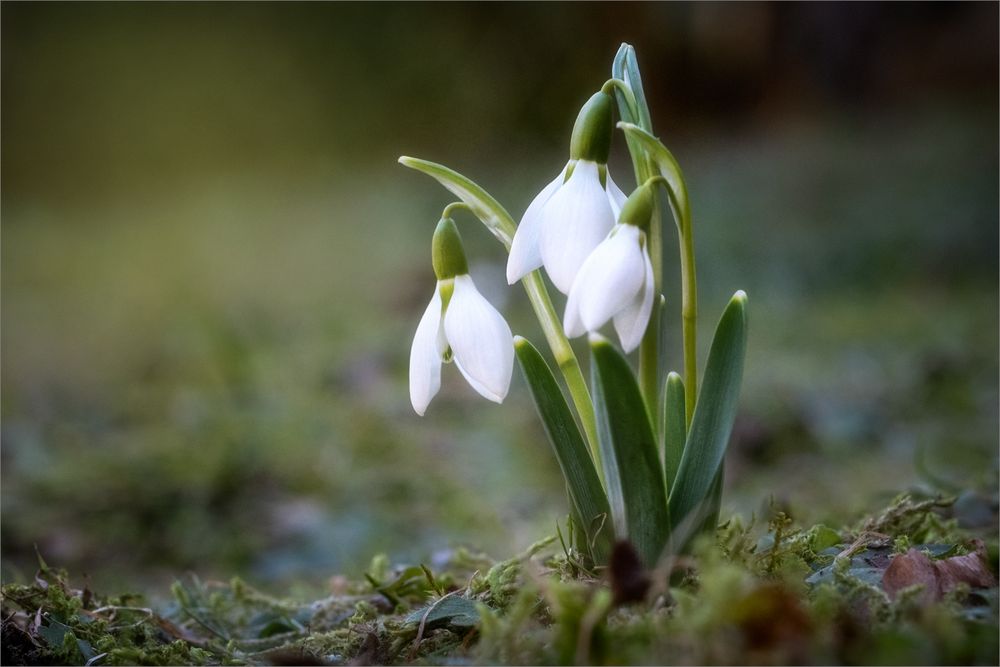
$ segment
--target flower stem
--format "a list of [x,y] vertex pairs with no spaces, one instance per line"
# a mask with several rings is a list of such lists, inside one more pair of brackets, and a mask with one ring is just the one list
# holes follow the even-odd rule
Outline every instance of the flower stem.
[[697,339],[696,332],[697,310],[697,289],[694,247],[690,216],[688,213],[681,218],[682,222],[679,226],[680,263],[682,286],[682,330],[684,354],[685,409],[687,426],[690,427],[697,399],[697,353],[696,349]]
[[[652,174],[663,177],[668,193],[668,201],[678,230],[682,300],[681,304],[686,422],[690,426],[698,396],[697,346],[697,289],[693,233],[686,184],[682,173],[674,158],[655,138],[647,134],[662,150],[654,156],[647,153],[646,149],[636,141],[636,135],[627,128],[632,127],[642,133],[642,129],[633,125],[626,127],[626,135],[637,178],[642,182]],[[651,415],[659,415],[658,403],[659,375],[658,359],[655,355],[659,341],[658,318],[652,317],[640,348],[640,385]],[[655,212],[650,237],[650,251],[657,291],[661,291],[662,249],[662,230]],[[654,417],[654,424],[661,428],[658,418]]]
[[[640,344],[639,383],[654,428],[654,432],[658,435],[662,426],[659,422],[660,410],[658,406],[660,385],[659,376],[660,365],[659,361],[660,321],[661,309],[658,302],[652,311],[652,315]],[[649,249],[654,278],[654,294],[658,297],[662,292],[662,227],[659,203],[659,197],[655,197],[649,236]]]
[[594,408],[588,388],[577,358],[563,331],[562,325],[538,271],[534,271],[522,279],[525,289],[546,339],[565,380],[582,425],[600,480],[604,482],[603,464],[600,455]]
[[613,78],[606,81],[603,85],[601,91],[606,94],[610,95],[616,89],[622,93],[625,98],[626,102],[634,117],[638,117],[638,112],[636,100],[631,89],[623,80],[617,78]]

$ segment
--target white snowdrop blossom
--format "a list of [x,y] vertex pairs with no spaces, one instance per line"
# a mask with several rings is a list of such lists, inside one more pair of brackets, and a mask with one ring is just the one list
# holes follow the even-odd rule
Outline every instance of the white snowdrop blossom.
[[612,319],[625,353],[634,350],[641,341],[650,318],[655,290],[652,265],[646,249],[647,236],[644,231],[631,224],[618,224],[587,258],[581,267],[569,293],[564,318],[564,329],[567,336],[574,337],[600,329],[607,321]]
[[[551,182],[536,196],[528,207],[514,236],[507,265],[507,283],[512,284],[543,265],[555,286],[564,293],[568,293],[576,274],[584,260],[612,228],[626,199],[625,195],[612,179],[605,165],[581,159],[569,162],[556,179]],[[604,183],[600,177],[604,171]]]
[[421,417],[440,388],[441,365],[445,361],[454,361],[460,372],[474,389],[487,399],[499,403],[506,397],[512,376],[514,352],[512,332],[503,317],[479,292],[470,276],[460,237],[453,221],[446,217],[440,221],[433,239],[433,262],[438,281],[433,296],[418,325],[411,348],[409,374],[411,405]]
[[[444,281],[440,281],[418,325],[412,345],[410,359],[410,395],[413,408],[420,416],[424,414],[431,400],[439,392],[441,367],[445,359],[453,360],[463,376],[480,395],[500,404],[507,395],[512,375],[514,357],[512,332],[503,317],[478,291],[471,277],[466,274],[456,276],[450,286]],[[445,306],[441,293],[451,290],[451,294]]]
[[507,266],[507,283],[512,284],[543,265],[554,285],[563,293],[568,293],[581,264],[612,228],[627,198],[612,179],[607,168],[612,129],[613,100],[606,92],[597,92],[583,105],[575,122],[570,144],[570,160],[560,174],[537,195],[528,207],[514,235]]

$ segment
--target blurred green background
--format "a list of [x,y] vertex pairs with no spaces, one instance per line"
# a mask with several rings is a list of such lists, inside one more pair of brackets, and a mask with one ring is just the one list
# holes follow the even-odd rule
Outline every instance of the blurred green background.
[[[656,130],[685,167],[693,204],[701,295],[702,352],[728,296],[739,287],[750,293],[752,326],[742,409],[729,458],[724,512],[759,513],[773,495],[801,518],[840,523],[905,488],[990,489],[997,477],[998,75],[997,4],[463,4],[15,3],[2,4],[2,576],[31,575],[36,546],[49,562],[89,574],[93,585],[152,589],[188,569],[210,577],[240,574],[266,587],[360,572],[377,550],[415,561],[465,543],[505,557],[553,530],[567,509],[559,473],[519,376],[502,407],[482,401],[447,367],[442,391],[422,420],[410,409],[405,375],[411,336],[433,287],[428,238],[449,196],[431,180],[395,164],[400,153],[444,162],[487,187],[516,217],[566,161],[570,128],[579,106],[606,78],[620,41],[636,45]],[[540,341],[522,290],[505,288],[501,248],[472,220],[460,220],[479,286],[508,316],[515,331]],[[675,249],[667,245],[670,364],[679,365]],[[620,186],[633,186],[624,145],[618,138],[611,164]]]

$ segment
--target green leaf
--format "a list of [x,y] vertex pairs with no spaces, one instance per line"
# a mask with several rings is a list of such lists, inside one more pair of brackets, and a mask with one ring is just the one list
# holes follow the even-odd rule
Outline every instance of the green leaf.
[[476,627],[479,623],[480,617],[475,600],[457,595],[447,595],[433,603],[410,613],[405,619],[405,623],[418,626],[421,622],[425,622],[425,629],[429,630],[444,626],[465,629]]
[[[670,511],[676,526],[693,513],[710,514],[711,492],[727,448],[736,414],[745,357],[747,329],[746,296],[741,290],[731,299],[717,327],[710,351],[703,382],[675,483],[670,495]],[[702,521],[696,519],[696,524],[701,525]]]
[[647,566],[655,566],[669,535],[670,524],[666,496],[657,445],[641,393],[626,359],[610,342],[598,336],[592,336],[591,341],[594,402],[596,410],[600,445],[609,497],[617,534],[630,540]]
[[646,152],[656,165],[660,173],[667,180],[667,187],[678,226],[685,225],[690,218],[690,204],[683,174],[676,159],[668,149],[654,136],[634,123],[620,122],[616,125],[625,132],[627,138],[634,141]]
[[514,340],[515,352],[534,399],[540,417],[568,486],[570,498],[590,546],[591,556],[595,562],[604,564],[609,556],[613,540],[613,531],[609,504],[589,452],[563,395],[549,367],[535,347],[524,338],[517,336]]
[[675,485],[676,475],[682,456],[686,439],[686,420],[684,386],[681,376],[675,372],[670,372],[666,380],[664,392],[662,421],[664,432],[664,464],[666,488],[669,493]]
[[496,238],[509,250],[516,227],[514,220],[498,201],[491,196],[488,192],[471,180],[449,168],[433,162],[402,155],[398,160],[400,164],[433,177],[443,186],[462,200],[479,218]]
[[623,99],[620,92],[616,92],[619,102],[620,115],[622,119],[651,131],[651,124],[650,115],[643,88],[634,47],[624,42],[620,47],[613,61],[612,70],[612,77],[625,81],[632,90],[636,104],[637,118],[623,103]]

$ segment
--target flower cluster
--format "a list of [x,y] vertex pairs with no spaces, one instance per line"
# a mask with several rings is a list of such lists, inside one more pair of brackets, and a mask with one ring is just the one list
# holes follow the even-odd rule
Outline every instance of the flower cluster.
[[[563,325],[568,338],[598,330],[611,320],[626,353],[637,348],[646,330],[655,296],[652,266],[647,246],[647,232],[652,212],[653,183],[643,184],[628,198],[612,179],[607,166],[613,125],[613,99],[605,92],[598,92],[583,105],[574,126],[568,162],[558,175],[532,200],[514,234],[506,269],[508,284],[513,284],[543,266],[556,289],[568,296]],[[421,416],[439,389],[441,362],[454,360],[461,373],[478,393],[500,403],[508,391],[513,362],[511,330],[498,312],[479,294],[472,281],[454,222],[445,217],[435,233],[433,260],[439,284],[418,326],[411,351],[410,384],[412,406]]]

